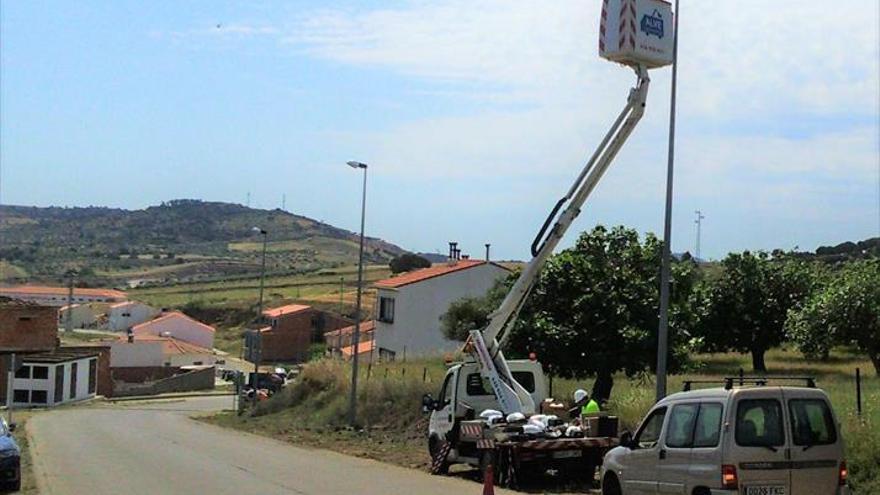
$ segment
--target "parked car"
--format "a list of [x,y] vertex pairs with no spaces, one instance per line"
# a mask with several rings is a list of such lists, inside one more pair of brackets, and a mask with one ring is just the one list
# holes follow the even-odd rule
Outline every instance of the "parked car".
[[606,454],[601,472],[602,494],[607,495],[640,495],[662,493],[677,493],[693,495],[802,495],[849,495],[843,441],[833,409],[825,392],[814,387],[812,379],[807,387],[767,386],[767,379],[755,380],[753,386],[736,386],[734,379],[728,379],[725,387],[681,392],[668,396],[653,406],[641,423],[635,435],[622,434],[621,445]]
[[12,491],[16,491],[20,490],[21,482],[20,457],[21,451],[12,434],[15,429],[15,423],[8,424],[4,418],[0,417],[0,490]]

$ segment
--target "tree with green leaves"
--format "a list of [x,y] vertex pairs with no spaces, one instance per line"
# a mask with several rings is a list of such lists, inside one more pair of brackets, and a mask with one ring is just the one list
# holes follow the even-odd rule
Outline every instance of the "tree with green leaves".
[[704,350],[711,352],[722,352],[733,351],[751,354],[754,372],[766,372],[765,354],[770,348],[780,345],[785,339],[785,323],[789,310],[797,309],[812,292],[817,282],[816,269],[807,263],[779,252],[772,257],[762,251],[754,255],[748,251],[741,253],[731,253],[722,261],[723,273],[706,287],[704,299],[699,310],[700,318],[698,333],[703,340]]
[[833,346],[854,344],[868,354],[879,377],[880,375],[880,260],[875,259],[848,263],[822,290],[816,291],[799,310],[791,311],[785,328],[801,350],[807,357],[826,357]]
[[[512,357],[524,357],[534,352],[552,375],[567,377],[596,376],[592,396],[598,400],[609,399],[613,385],[613,374],[621,370],[631,376],[654,368],[656,362],[661,250],[661,242],[649,233],[642,243],[634,230],[618,227],[609,230],[599,225],[591,231],[583,233],[573,247],[560,252],[550,258],[525,305],[506,345],[505,352]],[[670,314],[671,368],[675,369],[686,357],[686,344],[690,339],[690,329],[694,321],[688,303],[695,281],[695,265],[691,262],[673,263],[673,286]],[[447,336],[461,338],[471,329],[485,327],[487,314],[495,309],[507,290],[500,286],[483,299],[461,301],[453,306],[443,319]]]
[[412,253],[405,253],[391,260],[389,265],[393,274],[411,271],[417,269],[431,267],[431,262],[425,258]]

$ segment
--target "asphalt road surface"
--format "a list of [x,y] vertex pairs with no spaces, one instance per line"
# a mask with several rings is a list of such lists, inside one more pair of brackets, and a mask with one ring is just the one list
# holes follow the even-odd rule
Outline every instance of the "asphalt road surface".
[[[161,403],[129,403],[100,407],[83,407],[45,412],[34,416],[28,424],[36,478],[40,493],[53,495],[68,494],[291,494],[314,495],[432,495],[481,494],[482,487],[474,482],[434,475],[321,450],[301,448],[270,439],[204,424],[188,418],[193,413],[230,407],[229,397],[216,397],[181,400]],[[496,494],[514,493],[496,488]]]

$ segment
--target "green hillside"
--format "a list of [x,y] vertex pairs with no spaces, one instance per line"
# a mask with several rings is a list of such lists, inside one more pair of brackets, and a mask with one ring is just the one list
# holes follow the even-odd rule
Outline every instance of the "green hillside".
[[[76,208],[12,206],[0,205],[0,282],[19,282],[60,283],[66,270],[73,268],[80,272],[78,285],[106,285],[123,286],[133,284],[163,285],[174,282],[221,279],[251,274],[259,269],[263,238],[251,230],[256,225],[269,232],[267,263],[270,273],[300,273],[357,263],[357,234],[312,219],[280,210],[259,210],[236,204],[190,200],[173,200],[141,210],[131,210],[97,207]],[[381,240],[372,238],[367,240],[366,257],[370,263],[384,263],[404,251],[399,247]]]

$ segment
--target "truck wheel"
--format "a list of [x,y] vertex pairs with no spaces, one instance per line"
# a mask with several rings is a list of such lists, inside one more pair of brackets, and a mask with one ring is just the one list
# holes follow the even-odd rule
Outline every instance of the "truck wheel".
[[602,483],[602,495],[621,495],[621,488],[619,482],[617,478],[614,474],[607,474]]
[[438,475],[444,475],[448,474],[450,463],[446,460],[451,449],[451,444],[446,441],[442,441],[436,438],[431,438],[429,441],[429,454],[431,458],[431,474]]

